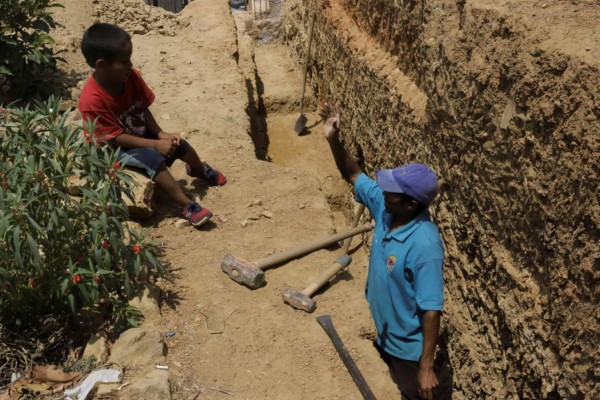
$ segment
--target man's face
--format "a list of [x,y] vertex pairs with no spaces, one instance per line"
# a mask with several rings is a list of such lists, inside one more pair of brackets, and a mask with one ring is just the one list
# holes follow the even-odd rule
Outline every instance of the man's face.
[[124,45],[121,53],[115,57],[109,62],[103,60],[103,74],[114,83],[124,83],[128,79],[131,72],[132,65],[131,60],[132,52],[133,50],[131,41],[127,41]]
[[396,193],[388,192],[384,191],[384,202],[386,211],[391,214],[395,216],[403,216],[411,214],[415,212],[419,207],[419,202],[413,198],[403,193]]

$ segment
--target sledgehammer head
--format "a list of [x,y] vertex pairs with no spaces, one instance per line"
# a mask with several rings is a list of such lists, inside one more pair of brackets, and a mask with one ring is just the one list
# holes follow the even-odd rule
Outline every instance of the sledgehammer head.
[[316,304],[314,300],[310,297],[301,292],[296,291],[290,288],[285,288],[282,292],[282,297],[284,301],[293,307],[297,309],[305,311],[311,313],[315,310]]
[[252,289],[258,288],[264,285],[265,281],[264,275],[264,271],[258,268],[251,262],[234,256],[230,254],[226,254],[221,263],[221,267],[224,272],[228,274],[231,279]]

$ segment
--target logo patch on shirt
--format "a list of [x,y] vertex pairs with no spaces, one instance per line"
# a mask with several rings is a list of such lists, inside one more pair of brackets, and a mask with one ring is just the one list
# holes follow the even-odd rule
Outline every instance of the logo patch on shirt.
[[393,270],[395,262],[396,262],[396,256],[391,255],[391,256],[388,257],[386,261],[386,267],[388,271],[389,272],[391,272]]

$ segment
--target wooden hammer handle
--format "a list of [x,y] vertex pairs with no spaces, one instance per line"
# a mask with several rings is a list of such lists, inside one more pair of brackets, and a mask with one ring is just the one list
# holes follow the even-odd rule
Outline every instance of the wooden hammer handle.
[[[360,218],[363,213],[365,208],[365,204],[359,204],[359,206],[354,216],[351,227],[353,228],[357,226],[360,220]],[[352,241],[352,237],[345,239],[343,246],[344,252],[347,253],[350,247]]]
[[303,256],[336,243],[339,241],[347,238],[367,231],[372,229],[374,225],[368,223],[359,227],[335,234],[326,237],[285,251],[253,262],[256,268],[263,269]]
[[333,264],[324,271],[311,283],[301,292],[310,297],[318,290],[331,280],[334,276],[342,270],[346,268],[352,261],[351,257],[346,254],[337,259]]

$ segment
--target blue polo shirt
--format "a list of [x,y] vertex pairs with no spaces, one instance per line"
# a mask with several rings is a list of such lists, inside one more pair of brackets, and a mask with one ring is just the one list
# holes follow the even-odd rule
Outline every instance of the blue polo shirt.
[[436,225],[430,221],[428,212],[424,211],[408,224],[389,232],[393,216],[385,211],[383,191],[376,182],[362,173],[355,182],[355,199],[369,208],[376,222],[372,244],[366,288],[366,296],[378,332],[377,343],[388,353],[401,359],[417,361],[421,358],[423,344],[422,319],[423,310],[443,310],[443,281],[442,268],[444,252],[442,242]]

